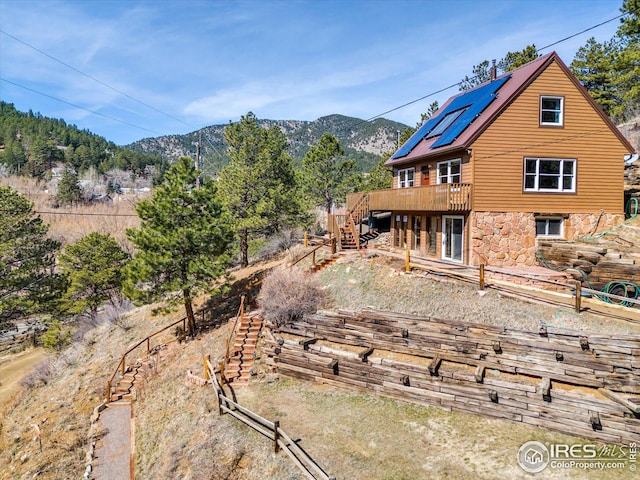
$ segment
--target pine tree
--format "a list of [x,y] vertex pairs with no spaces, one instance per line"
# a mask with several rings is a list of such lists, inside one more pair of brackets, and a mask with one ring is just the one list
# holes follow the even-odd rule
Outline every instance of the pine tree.
[[216,292],[211,283],[225,275],[225,269],[229,261],[228,247],[233,237],[228,214],[224,212],[214,180],[206,179],[200,189],[195,189],[198,172],[194,167],[192,159],[182,156],[166,173],[164,183],[156,188],[151,199],[140,202],[135,209],[142,222],[140,228],[127,230],[127,236],[138,250],[125,269],[124,291],[127,296],[138,303],[164,302],[164,311],[169,310],[180,303],[184,305],[187,317],[189,335],[195,335],[196,327],[193,309],[193,298],[202,291]]
[[117,300],[121,296],[122,278],[122,270],[129,257],[111,235],[92,232],[77,242],[66,246],[59,257],[59,265],[70,281],[69,288],[65,296],[66,303],[69,313],[80,314],[87,312],[91,318],[95,317],[98,309],[104,302]]
[[233,226],[240,243],[241,267],[248,266],[248,244],[251,237],[272,233],[285,227],[299,224],[303,219],[304,206],[298,191],[296,177],[288,151],[287,138],[277,126],[267,129],[259,126],[258,121],[254,114],[250,112],[238,122],[227,126],[224,134],[231,160],[221,171],[219,182],[220,194],[233,219]]
[[60,180],[56,197],[60,204],[64,205],[76,203],[80,201],[83,193],[79,183],[77,174],[74,173],[67,169]]
[[54,272],[56,255],[60,246],[59,242],[47,238],[48,225],[44,224],[39,216],[34,214],[32,203],[9,187],[0,187],[0,326],[32,314],[50,312],[66,288],[65,279]]
[[354,181],[356,170],[355,161],[344,158],[344,152],[338,140],[329,133],[324,133],[317,145],[311,146],[303,160],[303,169],[304,187],[309,196],[315,201],[317,205],[325,208],[330,215],[332,206],[338,201],[343,200],[346,193],[350,190],[350,186]]

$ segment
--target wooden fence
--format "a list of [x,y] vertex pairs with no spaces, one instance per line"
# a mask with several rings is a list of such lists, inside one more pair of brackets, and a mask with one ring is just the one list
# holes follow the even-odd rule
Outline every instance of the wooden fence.
[[359,313],[345,311],[320,313],[279,328],[289,336],[270,343],[268,352],[283,375],[366,391],[420,404],[433,405],[452,411],[460,411],[507,419],[596,440],[619,444],[637,441],[640,431],[640,336],[588,334],[543,326],[539,332],[530,332],[483,324],[366,310]]
[[205,356],[204,362],[205,377],[215,389],[219,414],[227,413],[263,435],[273,441],[275,454],[281,450],[285,452],[299,469],[311,480],[335,480],[334,476],[327,475],[321,467],[294,441],[288,436],[280,426],[278,420],[270,421],[262,417],[227,397],[216,375],[216,371],[210,361],[210,356]]
[[[495,288],[499,290],[508,289],[519,295],[526,297],[532,297],[573,307],[578,313],[588,308],[601,314],[616,316],[635,323],[640,323],[640,299],[615,294],[587,288],[581,280],[571,280],[563,282],[530,276],[491,267],[486,267],[483,263],[479,266],[461,265],[458,271],[447,268],[443,268],[411,262],[411,251],[405,250],[405,257],[406,271],[421,270],[447,276],[454,279],[476,284],[481,291],[488,287]],[[544,290],[537,288],[528,288],[526,283],[545,285]],[[432,259],[428,259],[433,263],[438,263]]]

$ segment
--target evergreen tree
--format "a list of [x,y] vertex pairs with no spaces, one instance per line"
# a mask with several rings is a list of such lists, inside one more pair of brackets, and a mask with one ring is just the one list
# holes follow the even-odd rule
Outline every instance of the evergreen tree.
[[[526,47],[522,51],[509,52],[496,64],[497,74],[505,73],[536,59],[538,55],[536,47],[533,44]],[[461,91],[468,90],[476,86],[489,81],[491,78],[491,68],[489,60],[485,60],[472,67],[472,77],[466,76],[461,82],[459,88]]]
[[310,147],[303,160],[303,169],[304,187],[306,191],[316,204],[325,208],[330,215],[332,206],[338,201],[343,200],[354,180],[356,169],[355,161],[344,158],[344,151],[336,138],[328,133],[324,133],[317,145]]
[[616,109],[620,102],[617,92],[616,84],[616,76],[613,70],[613,64],[615,48],[615,44],[611,42],[599,43],[592,36],[584,46],[579,48],[570,66],[571,69],[584,87],[588,90],[590,94],[600,105],[608,115],[612,115],[613,111]]
[[233,226],[240,242],[241,267],[248,266],[248,247],[250,238],[280,230],[285,226],[299,224],[303,219],[304,206],[298,191],[295,172],[288,152],[286,136],[276,125],[268,129],[260,127],[254,114],[250,112],[238,122],[231,124],[226,128],[224,134],[231,160],[222,170],[219,179],[220,194],[233,219]]
[[50,312],[66,288],[64,277],[54,273],[56,254],[60,246],[59,242],[46,238],[48,226],[42,222],[41,218],[33,213],[33,204],[9,187],[0,187],[0,326],[31,314]]
[[387,189],[392,187],[392,183],[393,177],[392,170],[384,165],[390,156],[392,154],[388,153],[382,156],[378,164],[370,171],[368,176],[365,179],[363,185],[363,191],[368,192],[374,190]]
[[229,259],[228,248],[233,236],[229,226],[229,216],[224,211],[218,195],[216,182],[207,178],[199,189],[195,188],[198,174],[190,158],[182,157],[165,173],[165,182],[154,190],[152,198],[138,203],[136,210],[142,222],[140,228],[127,230],[127,236],[138,250],[125,268],[124,293],[135,302],[149,303],[155,301],[163,301],[166,311],[180,303],[184,305],[188,321],[189,335],[195,335],[196,326],[193,310],[193,298],[202,291],[215,292],[211,283],[224,275]]
[[65,294],[66,306],[69,313],[77,314],[88,313],[91,318],[95,317],[98,309],[102,304],[108,301],[114,302],[121,297],[122,277],[122,270],[129,257],[111,235],[92,232],[74,244],[67,245],[59,256],[59,265],[70,282],[69,288]]
[[60,180],[56,197],[61,204],[64,205],[76,203],[80,201],[83,193],[79,183],[77,175],[69,170],[65,170],[65,172]]

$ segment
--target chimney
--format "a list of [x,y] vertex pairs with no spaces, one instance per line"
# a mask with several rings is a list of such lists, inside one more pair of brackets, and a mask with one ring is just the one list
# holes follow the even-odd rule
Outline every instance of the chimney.
[[496,80],[497,74],[496,60],[494,58],[492,61],[492,64],[490,72],[490,80],[492,81]]

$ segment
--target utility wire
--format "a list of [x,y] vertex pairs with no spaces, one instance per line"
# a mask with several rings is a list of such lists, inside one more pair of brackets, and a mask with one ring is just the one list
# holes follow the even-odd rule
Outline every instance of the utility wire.
[[129,99],[154,111],[185,125],[191,128],[197,129],[197,127],[186,122],[172,115],[162,111],[128,94],[110,85],[103,81],[84,72],[36,47],[31,45],[1,29],[0,32],[4,34],[16,41],[60,64],[92,80]]
[[[423,100],[430,97],[438,94],[450,89],[463,83],[463,81],[460,81],[411,101],[405,103],[397,107],[393,108],[364,120],[361,121],[355,124],[354,127],[360,125],[361,123],[368,122],[405,107]],[[626,12],[587,28],[579,32],[547,45],[536,49],[536,54],[552,46],[559,44],[584,33],[616,20],[626,15],[640,11],[640,7],[632,11]],[[479,78],[479,74],[475,76],[467,79],[472,80]]]
[[101,213],[90,213],[68,212],[42,211],[35,211],[33,212],[39,214],[55,215],[59,215],[82,216],[97,216],[120,217],[139,217],[135,214],[123,214]]
[[4,78],[0,77],[0,81],[2,81],[35,93],[60,102],[86,111],[110,120],[118,122],[129,126],[147,131],[155,134],[162,135],[161,133],[151,129],[130,123],[126,121],[86,108],[76,104],[71,103],[61,99],[39,91],[25,86],[11,81]]

